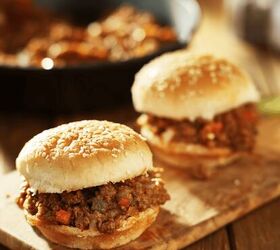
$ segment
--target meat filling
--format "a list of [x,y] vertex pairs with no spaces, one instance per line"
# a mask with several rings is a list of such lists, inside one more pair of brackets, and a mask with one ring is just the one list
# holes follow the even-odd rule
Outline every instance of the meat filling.
[[168,138],[172,141],[203,145],[210,148],[219,147],[227,147],[234,151],[250,151],[254,148],[256,134],[257,132],[256,128],[258,117],[255,105],[251,104],[247,104],[222,114],[215,116],[213,120],[209,121],[202,119],[197,119],[192,122],[188,120],[177,121],[175,120],[157,117],[152,115],[147,115],[145,121],[140,121],[140,126],[147,126],[157,135],[163,137],[169,134]]
[[112,233],[120,227],[121,221],[130,217],[138,214],[146,209],[164,204],[170,198],[166,191],[160,178],[159,173],[155,172],[148,173],[126,181],[113,184],[109,183],[105,185],[80,190],[71,192],[64,192],[60,194],[54,193],[34,193],[26,182],[23,187],[22,191],[17,201],[19,206],[27,210],[32,215],[34,215],[43,222],[51,224],[64,225],[75,227],[83,230],[95,228],[102,233]]

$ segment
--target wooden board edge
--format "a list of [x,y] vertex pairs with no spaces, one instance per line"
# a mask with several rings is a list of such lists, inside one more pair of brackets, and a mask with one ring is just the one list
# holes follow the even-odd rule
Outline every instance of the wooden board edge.
[[199,224],[194,227],[190,228],[190,230],[195,237],[190,238],[188,237],[189,233],[185,234],[186,235],[181,237],[176,240],[177,244],[176,248],[172,248],[174,244],[172,241],[170,245],[171,248],[166,248],[169,249],[180,249],[185,247],[191,244],[220,229],[230,223],[244,216],[250,212],[272,201],[280,196],[280,183],[272,183],[266,186],[260,193],[256,193],[249,196],[249,199],[244,199],[239,203],[232,206],[226,210],[220,212],[219,215],[214,217]]
[[21,249],[36,250],[26,243],[24,241],[16,240],[15,239],[12,235],[8,234],[7,232],[0,229],[0,241],[3,246],[5,246],[10,249]]

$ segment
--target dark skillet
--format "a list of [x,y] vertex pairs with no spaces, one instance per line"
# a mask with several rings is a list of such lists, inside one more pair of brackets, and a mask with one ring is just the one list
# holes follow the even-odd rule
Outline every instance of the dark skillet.
[[135,73],[146,63],[153,58],[167,51],[171,51],[185,47],[189,43],[192,34],[198,23],[200,16],[200,10],[195,0],[132,0],[128,1],[116,0],[91,0],[87,1],[67,0],[37,0],[38,4],[42,5],[64,15],[68,15],[72,20],[81,23],[87,23],[100,17],[100,13],[103,13],[118,6],[122,3],[129,3],[137,8],[146,10],[152,13],[160,23],[170,25],[176,30],[179,41],[168,45],[155,52],[144,57],[132,59],[120,62],[103,62],[60,68],[55,68],[48,71],[38,68],[25,68],[0,66],[0,81],[3,88],[0,92],[0,109],[6,111],[10,111],[50,113],[66,113],[78,111],[91,111],[103,108],[109,108],[118,105],[124,104],[130,102],[130,88],[134,78]]

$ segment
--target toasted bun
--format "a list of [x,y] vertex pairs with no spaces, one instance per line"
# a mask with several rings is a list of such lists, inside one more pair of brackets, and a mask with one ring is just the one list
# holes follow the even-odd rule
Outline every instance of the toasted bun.
[[153,147],[153,151],[155,155],[156,159],[168,165],[168,166],[172,166],[183,169],[187,169],[192,176],[202,179],[206,179],[211,177],[216,171],[220,167],[222,167],[230,164],[242,157],[242,153],[233,153],[226,155],[213,156],[211,153],[203,155],[198,155],[187,153],[175,153],[171,151],[165,151],[163,148]]
[[163,55],[147,64],[137,74],[132,89],[132,97],[135,108],[138,112],[149,113],[157,116],[180,120],[183,119],[188,119],[192,121],[198,118],[211,119],[216,115],[237,107],[247,103],[255,102],[259,100],[259,95],[254,85],[248,75],[235,65],[224,59],[214,57],[210,55],[193,55],[183,50]]
[[52,242],[72,248],[87,249],[108,249],[117,247],[126,244],[131,241],[137,238],[155,221],[157,216],[159,212],[159,207],[154,208],[150,208],[141,213],[136,216],[128,218],[127,220],[123,221],[121,227],[115,232],[111,234],[102,234],[94,229],[81,231],[80,229],[72,227],[60,225],[45,225],[43,224],[33,216],[29,214],[26,214],[27,221],[32,225],[38,228],[44,236]]
[[208,148],[201,145],[189,144],[181,142],[176,142],[164,140],[164,138],[157,136],[144,125],[141,129],[141,134],[147,138],[151,146],[152,150],[154,154],[157,159],[172,166],[189,170],[191,174],[199,178],[209,178],[215,171],[219,167],[227,165],[240,158],[242,154],[238,152],[233,152],[227,148]]
[[85,121],[75,122],[63,125],[44,131],[33,138],[24,146],[16,161],[16,166],[18,170],[25,178],[33,189],[37,190],[44,193],[60,193],[64,191],[72,191],[102,185],[111,182],[117,182],[138,176],[153,168],[151,152],[144,138],[126,126],[106,121],[93,121]]

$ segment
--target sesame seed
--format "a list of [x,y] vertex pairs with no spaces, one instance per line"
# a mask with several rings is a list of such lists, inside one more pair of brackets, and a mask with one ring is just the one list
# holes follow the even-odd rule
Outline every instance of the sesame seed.
[[217,69],[217,65],[213,63],[211,63],[208,67],[209,72],[210,71],[213,71]]
[[232,73],[232,67],[230,65],[226,64],[221,64],[220,67],[220,74],[224,75],[228,75],[228,74]]
[[191,78],[192,77],[200,77],[202,75],[202,71],[198,68],[190,68],[188,72]]
[[194,77],[193,77],[189,80],[189,84],[192,85],[193,85],[197,82],[198,78]]
[[218,78],[216,77],[211,77],[211,82],[214,84],[218,83]]
[[207,139],[210,140],[214,140],[215,138],[215,134],[213,133],[208,133],[207,135]]
[[190,91],[189,93],[188,91],[188,96],[190,96],[191,97],[196,95],[196,92],[194,91]]
[[81,121],[79,122],[74,122],[51,129],[36,136],[28,143],[29,145],[36,144],[36,150],[34,153],[37,157],[41,157],[47,159],[56,159],[65,156],[72,158],[79,155],[85,158],[90,157],[100,152],[110,152],[114,158],[126,151],[128,143],[132,142],[136,144],[139,143],[139,140],[143,141],[141,136],[126,126],[105,121]]
[[210,77],[212,78],[217,77],[217,74],[214,72],[210,72]]
[[240,186],[241,183],[239,179],[235,179],[234,182],[235,187],[236,186]]

